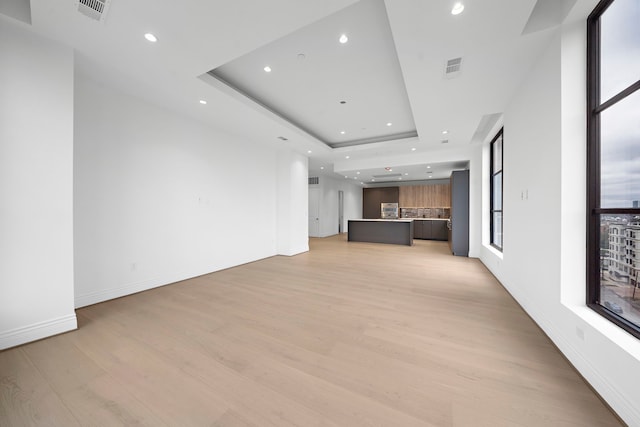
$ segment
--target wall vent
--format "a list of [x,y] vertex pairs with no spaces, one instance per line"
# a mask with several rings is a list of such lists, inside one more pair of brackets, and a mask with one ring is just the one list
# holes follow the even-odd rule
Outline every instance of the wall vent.
[[461,70],[461,65],[462,59],[463,58],[460,57],[456,58],[450,59],[446,62],[445,69],[445,77],[448,78],[452,78],[456,77],[460,74]]
[[111,0],[77,0],[78,7],[78,11],[84,15],[90,18],[100,22],[104,22],[109,4]]
[[443,140],[441,140],[442,145],[443,144],[445,144],[449,143],[449,140],[447,139]]
[[400,177],[403,175],[400,173],[392,173],[392,174],[374,175],[373,174],[373,178],[379,179],[390,178]]
[[308,184],[311,185],[315,185],[319,184],[319,177],[309,177],[308,180]]

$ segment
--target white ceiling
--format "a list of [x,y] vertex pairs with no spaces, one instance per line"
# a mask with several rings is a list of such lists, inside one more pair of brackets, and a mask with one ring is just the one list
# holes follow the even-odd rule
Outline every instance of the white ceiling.
[[[323,142],[333,147],[375,140],[392,140],[415,135],[415,126],[385,9],[383,0],[366,0],[357,3],[217,68],[212,73]],[[338,41],[342,34],[348,37],[348,42],[343,44]],[[268,65],[272,71],[266,72],[262,69]]]
[[[237,60],[241,65],[243,56],[264,47],[266,52],[279,56],[281,45],[299,53],[314,52],[321,39],[314,40],[314,29],[327,29],[321,22],[326,18],[346,33],[367,24],[358,21],[358,13],[345,20],[335,18],[377,0],[343,0],[191,0],[169,1],[147,0],[111,0],[105,21],[101,24],[78,13],[76,0],[30,0],[31,26],[34,31],[73,47],[76,51],[77,73],[91,76],[98,81],[209,124],[224,131],[275,146],[287,146],[310,157],[310,175],[334,174],[352,176],[389,167],[423,167],[427,164],[455,165],[466,160],[473,140],[480,141],[476,132],[484,117],[499,118],[513,94],[557,30],[558,14],[563,14],[576,1],[562,0],[563,8],[548,8],[529,19],[535,6],[553,3],[557,0],[464,0],[465,11],[456,17],[451,14],[452,0],[384,0],[392,38],[375,44],[393,43],[408,96],[408,104],[418,137],[348,147],[332,148],[278,117],[199,77],[214,69]],[[323,57],[322,67],[306,67],[307,78],[333,102],[343,94],[331,88],[349,89],[349,100],[367,100],[372,89],[359,84],[369,79],[368,73],[344,81],[334,72],[341,69],[342,54]],[[456,79],[444,79],[445,60],[455,57],[463,57],[462,73]],[[17,7],[0,7],[0,12],[28,22],[23,15],[28,0],[2,0]],[[367,49],[376,49],[355,36],[346,56],[357,56]],[[396,75],[373,90],[381,92],[399,82]],[[376,113],[372,119],[405,126],[410,121],[383,118]],[[148,31],[158,36],[158,42],[152,45],[142,37]],[[295,34],[304,34],[302,46],[297,44]],[[578,0],[577,4],[590,3],[594,0]],[[302,62],[315,60],[312,53]],[[323,107],[309,104],[310,111]],[[386,70],[390,63],[384,63],[380,69]],[[493,126],[485,126],[484,134]],[[278,140],[283,135],[288,141]],[[446,137],[448,144],[440,143]]]

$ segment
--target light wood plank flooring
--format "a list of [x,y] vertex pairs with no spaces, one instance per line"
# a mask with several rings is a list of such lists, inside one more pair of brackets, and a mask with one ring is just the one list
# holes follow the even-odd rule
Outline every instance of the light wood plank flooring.
[[0,426],[148,425],[153,426],[492,426],[617,426],[622,425],[567,363],[563,357],[478,260],[449,256],[447,242],[417,241],[414,247],[346,242],[345,235],[311,240],[311,252],[293,257],[275,257],[78,310],[79,330],[0,352]]

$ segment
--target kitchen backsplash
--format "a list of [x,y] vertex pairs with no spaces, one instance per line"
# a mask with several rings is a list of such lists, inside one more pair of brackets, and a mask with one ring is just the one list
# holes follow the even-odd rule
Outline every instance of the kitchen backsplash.
[[450,208],[404,208],[400,207],[400,217],[403,218],[450,218]]

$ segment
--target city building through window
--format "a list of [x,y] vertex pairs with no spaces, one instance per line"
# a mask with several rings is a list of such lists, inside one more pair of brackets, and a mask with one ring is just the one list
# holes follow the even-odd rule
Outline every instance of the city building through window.
[[602,0],[588,18],[588,145],[588,186],[587,303],[593,309],[640,339],[640,286],[639,282],[640,260],[640,127],[637,122],[640,115],[640,16],[640,0]]

